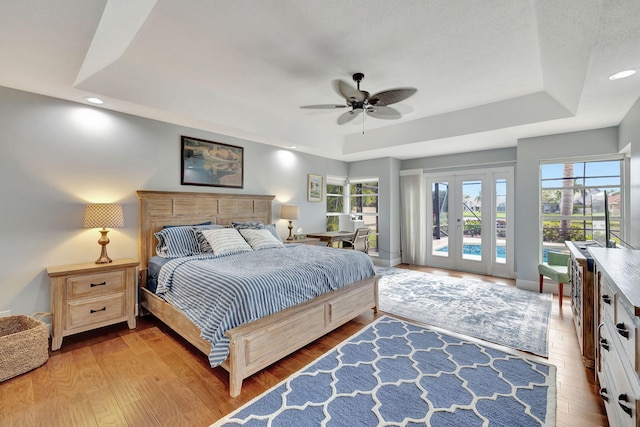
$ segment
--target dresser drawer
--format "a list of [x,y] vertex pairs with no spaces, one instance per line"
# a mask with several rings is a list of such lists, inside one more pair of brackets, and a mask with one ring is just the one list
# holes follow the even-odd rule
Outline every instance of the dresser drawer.
[[67,300],[90,297],[114,293],[115,292],[121,292],[125,289],[126,283],[124,270],[109,272],[73,276],[66,278],[66,284]]
[[91,329],[95,327],[99,324],[110,324],[119,319],[126,320],[127,316],[126,307],[125,292],[108,295],[103,297],[70,301],[67,304],[67,312],[65,318],[66,321],[65,330],[80,330]]
[[[599,376],[601,383],[601,395],[606,395],[608,402],[605,400],[611,426],[638,426],[638,410],[640,406],[640,391],[637,377],[628,378],[626,374],[625,369],[619,356],[624,356],[617,353],[613,350],[603,355],[604,368]],[[606,389],[607,393],[603,393],[602,388]]]
[[613,323],[616,321],[615,314],[615,310],[617,299],[617,295],[605,280],[601,278],[600,285],[600,320],[603,321],[606,319]]
[[636,348],[638,340],[638,329],[632,316],[627,311],[619,301],[616,302],[615,319],[615,324],[613,325],[615,332],[623,350],[624,355],[619,355],[627,359],[635,371],[638,371],[639,366],[638,366],[636,354],[637,352]]

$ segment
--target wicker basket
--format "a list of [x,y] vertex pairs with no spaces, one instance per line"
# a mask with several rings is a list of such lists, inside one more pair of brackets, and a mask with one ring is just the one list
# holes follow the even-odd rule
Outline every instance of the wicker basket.
[[39,319],[49,314],[47,313],[37,313],[32,316],[19,315],[0,317],[0,382],[4,381],[43,365],[48,359],[48,326]]

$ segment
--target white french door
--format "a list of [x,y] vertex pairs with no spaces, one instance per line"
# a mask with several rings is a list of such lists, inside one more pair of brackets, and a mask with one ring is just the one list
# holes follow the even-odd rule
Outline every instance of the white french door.
[[513,198],[512,194],[513,168],[501,168],[496,170],[467,171],[453,174],[431,174],[426,176],[427,200],[427,248],[427,262],[429,266],[506,277],[513,277]]

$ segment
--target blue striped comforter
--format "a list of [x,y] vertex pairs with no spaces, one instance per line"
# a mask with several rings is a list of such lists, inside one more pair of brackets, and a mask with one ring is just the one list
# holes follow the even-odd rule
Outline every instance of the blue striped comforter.
[[373,264],[368,256],[361,252],[298,244],[300,245],[287,245],[283,248],[261,250],[216,258],[212,255],[200,255],[173,259],[161,267],[156,293],[184,313],[201,331],[201,337],[213,344],[209,359],[212,367],[220,365],[229,354],[229,341],[225,334],[230,329],[282,310],[375,274]]

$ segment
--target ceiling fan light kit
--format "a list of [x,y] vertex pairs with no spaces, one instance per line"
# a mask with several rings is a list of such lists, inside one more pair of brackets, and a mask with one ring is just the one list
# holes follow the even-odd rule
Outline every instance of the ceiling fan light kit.
[[364,111],[368,115],[372,117],[381,119],[392,120],[401,118],[401,113],[390,105],[404,100],[411,96],[417,92],[417,88],[407,87],[390,89],[376,93],[372,95],[368,92],[360,89],[360,83],[365,77],[363,73],[353,73],[352,77],[356,84],[356,89],[348,83],[342,80],[338,80],[334,81],[334,85],[337,92],[345,99],[346,105],[338,104],[327,104],[303,106],[300,108],[315,109],[324,109],[351,108],[337,118],[337,122],[340,126],[352,120]]

